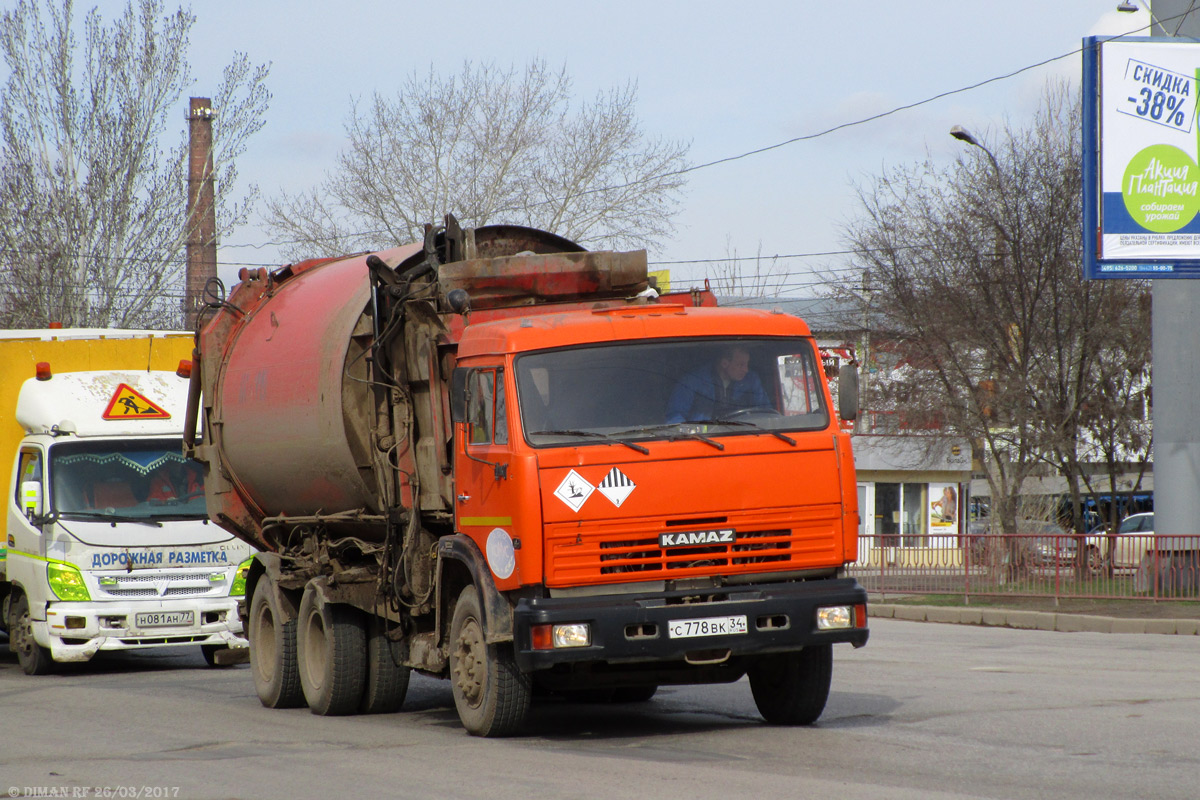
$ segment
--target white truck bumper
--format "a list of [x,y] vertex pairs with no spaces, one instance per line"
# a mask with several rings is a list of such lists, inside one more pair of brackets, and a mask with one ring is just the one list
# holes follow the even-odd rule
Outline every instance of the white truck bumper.
[[34,638],[38,644],[49,649],[54,660],[60,662],[78,662],[90,660],[99,650],[120,650],[188,645],[218,645],[236,649],[249,647],[244,637],[237,607],[244,599],[237,596],[199,600],[175,600],[104,603],[89,602],[77,603],[56,602],[47,605],[45,621],[33,621]]

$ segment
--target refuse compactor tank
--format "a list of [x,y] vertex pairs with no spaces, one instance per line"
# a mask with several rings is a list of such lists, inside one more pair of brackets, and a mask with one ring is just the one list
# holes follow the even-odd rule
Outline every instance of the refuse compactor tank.
[[212,419],[219,424],[220,445],[227,471],[245,498],[267,516],[329,514],[356,509],[379,512],[379,502],[369,457],[367,364],[363,351],[370,341],[370,323],[363,315],[370,298],[370,279],[364,256],[316,264],[274,287],[258,305],[236,320],[226,342],[213,399]]

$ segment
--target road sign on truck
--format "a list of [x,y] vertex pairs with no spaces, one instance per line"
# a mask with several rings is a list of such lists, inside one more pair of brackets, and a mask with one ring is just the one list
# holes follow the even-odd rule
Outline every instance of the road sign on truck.
[[[259,700],[268,707],[308,705],[315,714],[348,714],[398,710],[412,669],[449,678],[460,720],[472,735],[503,736],[520,728],[535,692],[606,692],[616,699],[647,698],[663,684],[730,682],[747,674],[760,712],[771,722],[803,725],[818,718],[829,695],[833,643],[866,644],[866,592],[843,571],[857,557],[857,493],[849,437],[840,427],[813,337],[803,320],[782,313],[718,308],[708,292],[655,295],[648,287],[645,253],[588,252],[553,234],[509,225],[462,230],[450,217],[423,242],[373,254],[303,262],[273,272],[249,270],[201,332],[193,390],[204,432],[194,456],[206,465],[209,516],[261,550],[248,574],[250,658]],[[853,415],[855,377],[845,374],[841,407]]]
[[192,335],[142,331],[49,330],[4,332],[0,339],[6,408],[3,462],[7,477],[6,553],[0,578],[1,622],[23,669],[32,675],[51,671],[55,662],[87,660],[102,650],[199,644],[211,663],[230,663],[247,648],[237,608],[251,547],[209,522],[205,512],[202,468],[183,455],[182,428],[189,382],[174,371],[191,351]]

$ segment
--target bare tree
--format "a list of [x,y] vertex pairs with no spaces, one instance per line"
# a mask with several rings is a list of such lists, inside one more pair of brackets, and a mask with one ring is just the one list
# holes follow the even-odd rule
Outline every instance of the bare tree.
[[871,318],[883,320],[892,333],[895,357],[888,381],[874,381],[875,399],[906,417],[914,428],[943,427],[980,443],[987,462],[993,514],[1004,532],[1015,532],[1022,486],[1028,477],[1051,466],[1066,478],[1077,509],[1084,451],[1089,445],[1086,411],[1118,375],[1144,374],[1149,359],[1148,324],[1138,309],[1146,287],[1135,281],[1084,281],[1081,264],[1079,99],[1061,85],[1049,88],[1040,111],[1030,128],[1005,127],[994,147],[967,148],[948,169],[928,162],[890,170],[859,191],[863,214],[845,232],[862,265],[870,268],[875,286]]
[[764,257],[760,242],[754,258],[740,258],[737,250],[727,238],[726,246],[727,254],[726,260],[715,262],[710,269],[711,286],[719,296],[750,298],[765,298],[778,296],[786,284],[788,273],[785,267],[779,263],[778,256]]
[[[194,15],[182,9],[164,14],[162,0],[130,0],[109,26],[95,8],[79,19],[70,0],[21,0],[0,16],[0,51],[10,72],[0,95],[0,242],[0,323],[7,327],[41,326],[51,322],[96,327],[176,327],[180,325],[184,250],[187,239],[185,106],[180,102],[192,83],[186,55]],[[216,113],[213,130],[218,236],[245,220],[255,189],[236,203],[229,193],[238,178],[235,163],[249,137],[261,128],[270,95],[264,85],[268,67],[255,67],[240,53],[224,70],[223,80],[213,96]],[[161,144],[167,130],[180,131],[179,143],[171,148]],[[76,31],[82,21],[82,49]]]
[[296,258],[372,249],[420,239],[423,226],[451,212],[466,225],[513,223],[540,227],[592,247],[650,246],[669,234],[684,182],[686,144],[644,136],[635,117],[636,86],[627,83],[573,109],[569,81],[564,69],[554,73],[541,61],[532,61],[523,72],[467,62],[458,76],[411,75],[392,98],[375,93],[367,103],[353,102],[346,128],[349,144],[321,185],[309,191],[268,200],[265,221],[279,239],[288,241],[285,253]]

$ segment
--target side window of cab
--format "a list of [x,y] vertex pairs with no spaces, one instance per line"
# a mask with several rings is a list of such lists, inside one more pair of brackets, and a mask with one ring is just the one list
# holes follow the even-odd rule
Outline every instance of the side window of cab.
[[18,507],[25,513],[28,500],[25,496],[22,488],[31,481],[39,485],[39,500],[44,503],[43,457],[40,451],[33,448],[25,448],[20,451],[17,466],[17,477],[14,490],[15,494],[14,499]]
[[502,370],[488,368],[473,370],[468,379],[467,421],[469,425],[469,443],[473,445],[500,444],[507,444],[507,418]]

